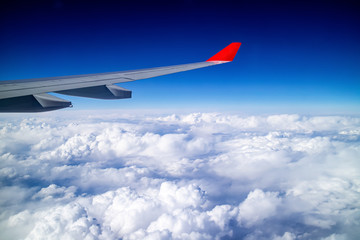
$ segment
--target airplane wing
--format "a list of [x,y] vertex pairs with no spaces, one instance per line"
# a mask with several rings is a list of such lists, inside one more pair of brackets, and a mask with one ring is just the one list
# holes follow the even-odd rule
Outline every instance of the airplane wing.
[[66,95],[103,99],[114,99],[131,98],[131,91],[120,87],[114,84],[150,78],[180,72],[231,62],[234,58],[241,44],[242,43],[232,43],[206,61],[202,62],[144,69],[104,73],[44,78],[4,81],[0,81],[0,112],[39,112],[55,110],[68,107],[72,107],[72,103],[68,101],[49,94],[49,92],[53,92]]

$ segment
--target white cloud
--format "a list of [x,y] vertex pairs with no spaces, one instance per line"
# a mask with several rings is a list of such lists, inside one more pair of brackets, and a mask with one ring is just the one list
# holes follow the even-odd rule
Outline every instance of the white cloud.
[[75,197],[76,186],[72,186],[68,188],[62,187],[58,187],[57,185],[53,184],[52,184],[47,187],[42,189],[32,196],[33,199],[50,200],[52,199],[59,200],[67,199]]
[[278,198],[278,193],[269,192],[265,193],[259,189],[255,189],[254,191],[250,192],[245,200],[240,204],[239,209],[239,214],[238,218],[239,224],[244,225],[248,227],[261,224],[265,219],[273,216],[277,214],[277,207],[281,204],[281,200],[282,199]]
[[140,116],[115,114],[101,115],[83,113],[78,117],[42,115],[33,118],[11,117],[3,116],[0,122],[0,234],[2,239],[218,239],[224,237],[231,239],[355,239],[360,233],[360,163],[360,118],[333,116],[306,117],[298,115],[243,116],[214,113],[196,113],[185,115]]
[[273,240],[295,240],[296,238],[295,234],[289,232],[285,232],[282,236],[277,236],[277,235],[273,237]]

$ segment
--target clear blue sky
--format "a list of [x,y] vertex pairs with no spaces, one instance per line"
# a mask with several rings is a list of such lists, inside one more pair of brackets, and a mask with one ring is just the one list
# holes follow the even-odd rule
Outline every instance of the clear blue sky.
[[355,1],[174,1],[36,1],[16,1],[6,4],[2,3],[0,14],[0,80],[6,80],[116,71],[194,62],[205,60],[232,42],[243,42],[234,63],[129,83],[120,85],[133,91],[133,98],[129,100],[106,101],[63,96],[63,98],[71,100],[77,109],[107,108],[126,109],[133,108],[146,109],[153,108],[180,109],[192,109],[209,111],[228,110],[247,112],[352,113],[360,113],[360,4]]

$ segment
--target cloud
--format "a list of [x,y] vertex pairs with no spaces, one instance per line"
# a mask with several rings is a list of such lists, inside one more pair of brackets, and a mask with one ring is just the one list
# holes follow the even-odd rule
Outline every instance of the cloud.
[[255,189],[254,191],[250,192],[245,200],[240,204],[239,209],[239,214],[238,218],[239,224],[244,225],[247,227],[252,227],[250,226],[258,225],[267,218],[274,216],[277,212],[277,207],[281,204],[281,200],[278,196],[278,193],[274,193],[270,192],[265,193],[259,189]]
[[183,115],[150,115],[82,113],[78,116],[41,115],[37,117],[2,117],[0,124],[0,212],[0,232],[2,239],[223,239],[355,239],[360,233],[360,164],[360,118],[347,116],[308,116],[292,115],[244,116],[215,113],[195,113]]

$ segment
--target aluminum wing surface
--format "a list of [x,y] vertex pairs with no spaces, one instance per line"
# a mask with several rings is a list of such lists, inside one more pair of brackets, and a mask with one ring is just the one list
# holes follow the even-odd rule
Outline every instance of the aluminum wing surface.
[[4,81],[0,81],[0,112],[38,112],[55,110],[73,106],[70,102],[47,93],[52,92],[68,95],[85,97],[103,99],[114,99],[131,98],[131,91],[120,87],[114,84],[150,78],[180,72],[231,62],[234,58],[241,44],[242,43],[232,43],[225,48],[206,61],[202,62],[144,69],[104,73],[57,77],[18,80]]

